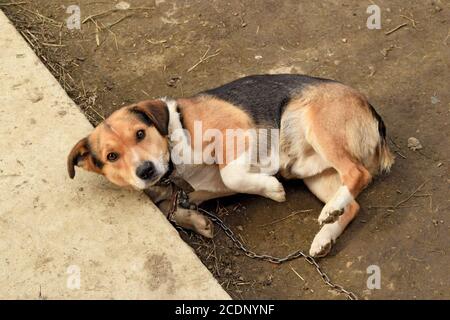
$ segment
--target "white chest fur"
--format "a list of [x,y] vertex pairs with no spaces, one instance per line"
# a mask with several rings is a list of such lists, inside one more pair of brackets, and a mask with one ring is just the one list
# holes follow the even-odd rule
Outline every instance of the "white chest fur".
[[[193,161],[187,161],[179,154],[179,150],[192,150],[190,145],[190,141],[185,133],[180,120],[180,116],[177,110],[177,101],[165,98],[162,100],[167,104],[169,111],[169,131],[171,155],[178,176],[187,182],[197,191],[205,191],[215,193],[223,193],[231,191],[224,185],[220,174],[218,166],[214,164],[210,165],[202,164],[189,164]],[[187,160],[193,160],[190,156]],[[178,150],[176,153],[171,151]]]

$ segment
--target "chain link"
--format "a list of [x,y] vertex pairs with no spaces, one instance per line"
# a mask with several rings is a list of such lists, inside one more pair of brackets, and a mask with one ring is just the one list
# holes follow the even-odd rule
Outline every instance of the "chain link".
[[249,249],[238,239],[233,231],[216,215],[202,208],[198,208],[196,209],[208,216],[211,220],[219,226],[238,249],[239,249],[249,258],[265,261],[276,264],[281,264],[285,262],[300,258],[304,258],[307,262],[315,268],[322,280],[326,285],[344,295],[350,300],[359,300],[356,294],[333,282],[331,280],[314,258],[300,250],[294,252],[284,257],[276,257],[265,254],[259,254]]

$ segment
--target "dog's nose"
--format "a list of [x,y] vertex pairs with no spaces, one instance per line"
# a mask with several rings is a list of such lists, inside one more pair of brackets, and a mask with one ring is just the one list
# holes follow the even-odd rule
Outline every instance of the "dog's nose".
[[136,174],[140,179],[144,180],[148,180],[152,178],[154,176],[155,172],[155,168],[153,162],[149,161],[144,161],[136,170]]

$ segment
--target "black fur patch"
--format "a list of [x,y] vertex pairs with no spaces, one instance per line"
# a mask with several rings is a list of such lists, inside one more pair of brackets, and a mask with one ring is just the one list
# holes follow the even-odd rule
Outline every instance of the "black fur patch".
[[97,168],[102,169],[104,165],[105,164],[94,155],[92,155],[92,159],[94,164]]
[[99,159],[98,158],[92,150],[91,146],[90,146],[89,142],[86,143],[86,147],[88,151],[88,152],[91,156],[93,163],[97,168],[102,169],[104,165],[104,162],[103,162]]
[[182,113],[178,104],[177,103],[176,110],[176,111],[179,115],[179,121],[180,119],[181,126],[184,130],[185,127],[184,122],[184,118]]
[[377,121],[378,123],[378,128],[379,134],[382,139],[383,143],[384,142],[386,141],[386,128],[384,122],[381,117],[377,112],[374,107],[370,104],[369,103],[370,110],[373,116]]
[[288,74],[278,74],[274,75],[254,75],[241,78],[216,88],[202,92],[198,95],[207,95],[215,97],[228,102],[241,108],[251,116],[257,125],[261,124],[267,126],[275,128],[279,128],[281,120],[281,116],[286,106],[290,101],[292,97],[301,94],[302,90],[309,86],[326,82],[335,82],[332,80],[312,77],[304,75]]
[[131,112],[138,117],[137,118],[148,126],[152,126],[153,124],[153,122],[148,116],[145,112],[139,109],[134,107],[135,108],[130,109],[130,113]]

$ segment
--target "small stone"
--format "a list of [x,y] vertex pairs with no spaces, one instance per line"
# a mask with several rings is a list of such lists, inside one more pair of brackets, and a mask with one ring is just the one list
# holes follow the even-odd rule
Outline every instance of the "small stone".
[[177,87],[177,83],[181,80],[181,77],[175,76],[177,77],[173,77],[168,80],[166,84],[167,84],[167,86],[176,88]]
[[422,149],[423,147],[418,139],[414,137],[410,137],[408,140],[408,148],[409,148],[414,151]]
[[265,286],[270,286],[272,284],[273,280],[273,279],[272,275],[270,275],[261,283]]
[[345,38],[343,38],[342,41],[343,43],[347,43],[348,40]]
[[240,225],[238,225],[237,228],[239,231],[243,231],[244,230],[242,226]]
[[121,1],[115,5],[115,8],[119,10],[126,10],[130,8],[130,4],[129,3],[124,1]]
[[256,55],[254,58],[257,60],[259,60],[263,58],[261,55]]
[[440,99],[436,96],[432,96],[431,98],[431,102],[433,105],[439,103],[440,101]]

